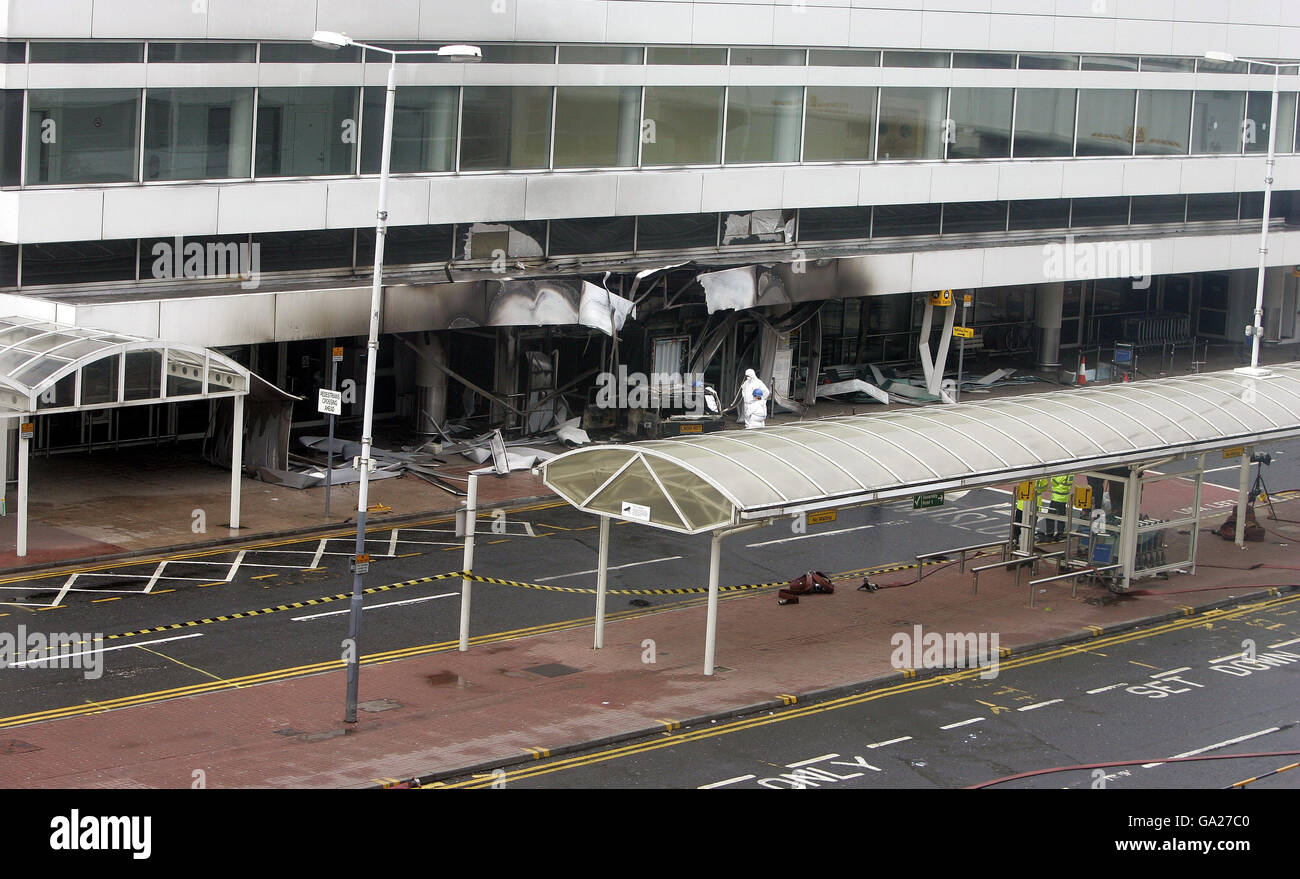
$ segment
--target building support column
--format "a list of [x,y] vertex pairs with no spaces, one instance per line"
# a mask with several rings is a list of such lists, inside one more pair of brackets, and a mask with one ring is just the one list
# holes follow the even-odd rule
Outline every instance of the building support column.
[[718,601],[720,576],[720,556],[723,534],[715,531],[711,535],[710,566],[708,585],[708,604],[707,611],[704,674],[710,676],[714,675]]
[[1121,515],[1120,552],[1120,562],[1123,566],[1124,580],[1123,584],[1124,590],[1128,588],[1135,572],[1135,559],[1137,547],[1141,493],[1140,465],[1130,465],[1130,472],[1127,478]]
[[1064,282],[1038,284],[1035,289],[1035,325],[1037,338],[1038,356],[1037,369],[1042,370],[1056,370],[1060,365],[1059,353],[1063,314]]

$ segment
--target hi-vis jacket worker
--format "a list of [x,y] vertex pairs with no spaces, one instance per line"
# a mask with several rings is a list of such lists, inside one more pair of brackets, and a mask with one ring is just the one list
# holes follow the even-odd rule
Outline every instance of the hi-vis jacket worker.
[[[1049,506],[1049,512],[1064,518],[1074,482],[1074,474],[1063,474],[1051,476],[1051,502]],[[1065,536],[1065,521],[1059,521],[1047,520],[1045,524],[1045,535],[1050,538],[1058,535]]]
[[753,369],[746,369],[745,379],[741,387],[741,398],[740,402],[744,425],[746,429],[760,428],[764,427],[768,411],[767,401],[770,395],[770,390],[756,375]]

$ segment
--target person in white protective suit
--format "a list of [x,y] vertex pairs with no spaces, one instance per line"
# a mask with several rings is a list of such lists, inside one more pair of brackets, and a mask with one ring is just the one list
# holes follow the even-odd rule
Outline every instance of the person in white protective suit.
[[746,429],[754,429],[764,427],[768,412],[768,400],[771,394],[769,389],[756,375],[753,369],[747,369],[741,389],[741,410],[743,417],[743,422]]

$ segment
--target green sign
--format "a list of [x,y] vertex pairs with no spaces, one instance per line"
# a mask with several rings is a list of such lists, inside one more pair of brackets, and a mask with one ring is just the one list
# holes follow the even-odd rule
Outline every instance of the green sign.
[[914,497],[913,504],[913,509],[925,509],[944,506],[944,491],[931,493],[918,495]]

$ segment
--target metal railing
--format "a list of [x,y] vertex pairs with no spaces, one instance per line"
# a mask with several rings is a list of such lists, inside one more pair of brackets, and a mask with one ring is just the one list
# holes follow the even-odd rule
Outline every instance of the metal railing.
[[949,557],[954,554],[959,554],[959,571],[964,572],[964,566],[968,552],[973,552],[1000,547],[1002,551],[1001,558],[1005,563],[1009,547],[1006,541],[997,541],[988,543],[959,547],[941,551],[919,554],[915,555],[917,575],[915,583],[922,579],[922,564],[923,560]]
[[1037,587],[1043,584],[1069,578],[1073,578],[1071,597],[1077,597],[1078,577],[1086,575],[1094,575],[1098,573],[1122,568],[1121,563],[1102,567],[1088,567],[1057,574],[1052,576],[1029,581],[1030,595],[1030,607],[1035,607],[1036,601]]
[[1064,557],[1064,551],[1058,551],[1053,553],[1029,555],[1013,559],[1007,559],[997,562],[972,568],[972,579],[973,585],[972,594],[977,594],[979,573],[983,571],[998,568],[1006,568],[1015,567],[1016,571],[1015,580],[1015,587],[1019,588],[1020,574],[1026,564],[1031,567],[1031,575],[1036,574],[1037,562]]

